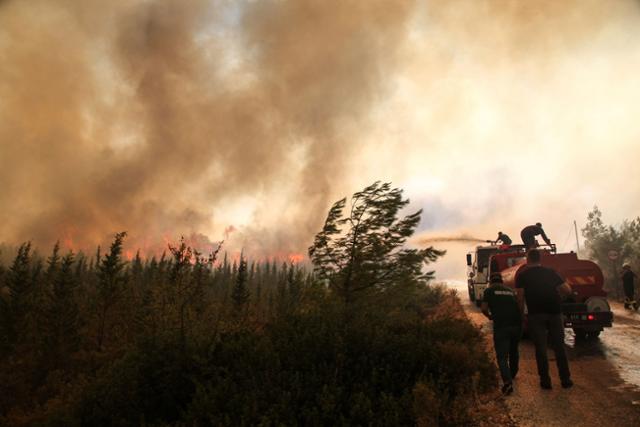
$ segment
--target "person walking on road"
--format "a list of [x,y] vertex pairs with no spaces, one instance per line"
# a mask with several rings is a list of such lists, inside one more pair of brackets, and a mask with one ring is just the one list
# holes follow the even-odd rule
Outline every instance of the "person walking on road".
[[490,287],[484,291],[481,309],[483,314],[493,322],[493,336],[497,362],[503,383],[502,392],[506,395],[513,393],[513,380],[518,372],[519,362],[519,351],[518,347],[522,332],[522,319],[515,292],[510,288],[503,285],[502,276],[498,273],[493,273],[490,279]]
[[635,298],[634,280],[637,276],[631,269],[629,264],[625,263],[622,268],[623,270],[621,276],[623,283],[623,288],[625,296],[624,307],[630,309],[638,310],[639,305]]
[[526,227],[521,230],[521,238],[523,242],[527,249],[535,248],[539,245],[536,240],[536,236],[540,235],[547,245],[551,245],[551,242],[544,231],[540,222],[539,222],[534,225],[530,225]]
[[504,245],[511,245],[512,243],[512,239],[506,234],[500,231],[498,232],[498,236],[495,243],[500,242]]
[[567,388],[573,386],[567,357],[564,345],[564,326],[562,312],[561,299],[571,294],[571,288],[555,270],[541,265],[541,252],[532,248],[527,254],[527,268],[516,277],[516,287],[524,289],[524,297],[528,311],[528,329],[534,344],[540,384],[543,389],[552,389],[549,373],[549,366],[547,354],[547,342],[550,342],[554,351],[562,387]]

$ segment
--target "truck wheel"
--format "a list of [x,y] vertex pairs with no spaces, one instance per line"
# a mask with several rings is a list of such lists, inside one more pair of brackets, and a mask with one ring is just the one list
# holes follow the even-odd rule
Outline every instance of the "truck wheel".
[[481,305],[482,301],[480,300],[475,300],[475,304],[477,307],[481,307]]
[[475,301],[475,293],[474,293],[472,288],[470,287],[468,287],[468,291],[469,299],[472,303],[473,302]]
[[583,340],[586,338],[587,334],[585,330],[581,329],[574,329],[575,339],[578,340]]
[[601,332],[602,331],[590,331],[588,335],[589,338],[594,339],[598,338]]

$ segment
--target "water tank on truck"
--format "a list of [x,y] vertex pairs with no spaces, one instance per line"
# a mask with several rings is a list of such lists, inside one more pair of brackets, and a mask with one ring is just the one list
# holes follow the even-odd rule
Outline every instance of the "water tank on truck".
[[[548,249],[541,249],[541,264],[557,271],[564,280],[571,286],[573,294],[562,302],[565,327],[572,328],[577,338],[598,337],[604,327],[612,327],[613,315],[607,300],[607,294],[603,289],[604,280],[602,271],[597,264],[591,261],[578,259],[577,253],[556,253],[555,245],[551,245]],[[522,290],[516,288],[516,279],[527,267],[525,250],[519,249],[512,252],[503,252],[494,254],[490,262],[491,269],[490,273],[499,272],[502,276],[504,284],[517,290],[519,300],[523,306],[526,315]]]

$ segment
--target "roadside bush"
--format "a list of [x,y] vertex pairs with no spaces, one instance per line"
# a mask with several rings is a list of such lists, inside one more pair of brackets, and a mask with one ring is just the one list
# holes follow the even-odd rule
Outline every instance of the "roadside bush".
[[201,337],[186,359],[178,345],[141,348],[127,354],[107,369],[100,372],[71,411],[71,423],[81,425],[157,425],[161,423],[195,425],[410,425],[422,420],[435,420],[435,425],[461,425],[468,420],[468,412],[475,393],[489,386],[491,382],[477,383],[477,377],[493,377],[492,365],[481,350],[482,342],[477,330],[463,320],[455,318],[432,320],[421,318],[418,310],[406,311],[402,322],[390,321],[382,309],[378,315],[358,314],[349,329],[345,329],[334,300],[328,299],[306,312],[280,318],[260,330],[250,327],[223,333],[213,342],[211,336]]

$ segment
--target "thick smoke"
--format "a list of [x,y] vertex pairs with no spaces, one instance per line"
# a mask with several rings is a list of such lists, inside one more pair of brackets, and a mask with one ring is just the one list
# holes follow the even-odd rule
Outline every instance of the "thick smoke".
[[[124,1],[32,0],[0,2],[0,240],[13,243],[28,239],[47,245],[59,238],[75,249],[106,241],[115,231],[128,230],[132,245],[153,248],[183,234],[200,243],[227,238],[228,245],[255,255],[300,253],[309,245],[331,203],[377,180],[391,181],[413,200],[411,209],[424,208],[420,237],[467,235],[494,238],[501,229],[516,241],[522,227],[540,221],[553,242],[563,244],[576,219],[580,229],[589,210],[597,203],[610,223],[637,216],[640,209],[640,129],[636,124],[640,111],[640,3],[635,0],[522,1],[518,0],[339,1],[303,0],[204,1],[150,0]],[[476,244],[437,242],[449,254],[435,267],[442,278],[464,275],[464,251]]]
[[[573,221],[577,220],[578,230],[585,224],[587,215],[596,203],[604,213],[605,222],[613,224],[636,217],[640,211],[640,127],[636,126],[640,115],[640,74],[635,71],[640,67],[640,2],[633,0],[608,1],[604,0],[538,1],[496,0],[440,0],[420,3],[419,11],[413,15],[410,40],[398,66],[396,93],[375,111],[380,119],[368,138],[371,148],[364,153],[368,167],[359,171],[361,183],[382,175],[404,187],[415,205],[424,207],[422,229],[413,242],[418,246],[421,237],[465,234],[493,239],[501,229],[519,244],[521,228],[541,221],[549,238],[563,251],[576,250]],[[440,278],[464,277],[466,251],[474,249],[475,243],[437,243],[448,254],[434,266]]]
[[221,220],[226,205],[233,205],[251,227],[245,227],[241,244],[257,251],[292,250],[306,247],[344,175],[345,160],[358,147],[351,139],[371,106],[385,91],[385,79],[393,70],[395,52],[406,35],[406,23],[412,7],[411,2],[361,1],[328,2],[317,0],[229,2],[223,1],[57,1],[35,0],[27,2],[11,1],[0,4],[0,240],[13,242],[31,239],[47,245],[58,239],[77,249],[97,244],[116,231],[127,229],[138,246],[152,247],[163,237],[202,232],[222,234],[235,220],[229,214]]

